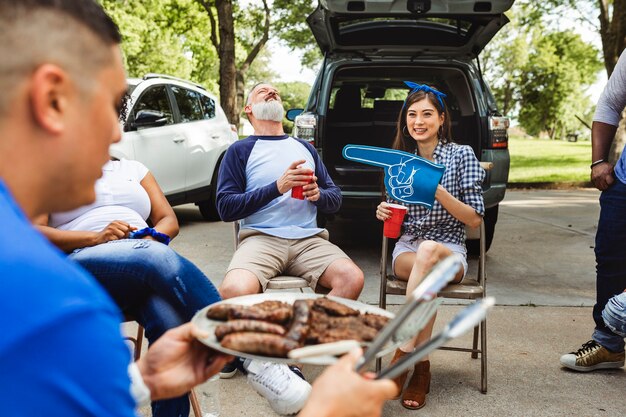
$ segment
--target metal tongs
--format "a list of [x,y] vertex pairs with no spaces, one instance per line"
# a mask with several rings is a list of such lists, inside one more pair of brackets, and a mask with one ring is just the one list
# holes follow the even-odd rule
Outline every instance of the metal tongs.
[[377,375],[376,379],[389,378],[393,378],[398,376],[432,351],[438,348],[449,340],[460,336],[474,327],[484,319],[488,311],[495,303],[494,297],[486,297],[476,302],[464,309],[450,322],[445,327],[438,335],[423,343],[414,349],[414,351],[402,358],[390,367],[383,370]]
[[[436,265],[412,293],[407,295],[407,300],[395,317],[384,326],[369,346],[356,367],[356,371],[361,371],[369,362],[376,358],[379,352],[392,337],[396,334],[398,330],[419,306],[436,298],[439,291],[445,287],[456,275],[463,265],[456,255],[450,255]],[[414,336],[434,313],[434,309],[430,309],[429,313],[423,315],[420,319],[411,326],[414,330],[410,336]]]

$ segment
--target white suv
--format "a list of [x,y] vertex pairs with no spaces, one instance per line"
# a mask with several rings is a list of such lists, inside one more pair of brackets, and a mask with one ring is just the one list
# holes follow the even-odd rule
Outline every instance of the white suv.
[[198,207],[206,220],[220,220],[215,205],[215,191],[220,163],[227,148],[238,139],[234,126],[230,125],[216,98],[207,92],[202,86],[170,76],[158,74],[149,74],[140,79],[128,79],[130,101],[126,118],[123,122],[123,136],[119,143],[112,145],[110,152],[113,157],[138,160],[148,167],[161,187],[171,205],[176,205],[194,202]]

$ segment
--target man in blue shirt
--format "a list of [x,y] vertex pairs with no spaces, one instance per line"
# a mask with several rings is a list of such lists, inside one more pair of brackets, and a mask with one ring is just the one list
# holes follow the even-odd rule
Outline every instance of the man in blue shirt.
[[[191,325],[178,328],[163,337],[162,342],[153,345],[147,355],[129,369],[130,355],[120,333],[121,314],[108,296],[91,276],[71,262],[30,226],[30,219],[42,213],[68,210],[91,202],[95,199],[94,184],[107,160],[110,143],[120,140],[118,111],[127,87],[119,43],[121,39],[116,26],[93,0],[0,0],[0,87],[3,92],[0,99],[0,274],[0,414],[6,416],[135,416],[136,400],[158,399],[181,395],[219,370],[226,361],[199,344],[194,338]],[[133,391],[128,373],[134,376]]]

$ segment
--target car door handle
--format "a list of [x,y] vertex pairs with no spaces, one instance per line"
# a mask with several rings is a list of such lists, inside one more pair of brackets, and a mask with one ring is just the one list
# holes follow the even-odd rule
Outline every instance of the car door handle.
[[221,136],[218,134],[214,135],[211,135],[211,138],[213,139],[217,139]]
[[173,142],[176,143],[180,143],[184,141],[185,141],[185,137],[179,137],[181,136],[173,138]]

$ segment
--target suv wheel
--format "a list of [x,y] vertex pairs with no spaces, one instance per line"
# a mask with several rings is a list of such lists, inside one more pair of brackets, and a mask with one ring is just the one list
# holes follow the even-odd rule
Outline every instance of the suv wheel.
[[199,208],[201,214],[204,219],[208,221],[217,221],[221,220],[218,212],[216,207],[215,194],[215,188],[213,188],[211,192],[211,198],[207,200],[200,201],[196,203]]
[[[493,237],[494,237],[495,227],[498,217],[499,205],[486,209],[484,219],[485,227],[486,243],[486,251],[488,251],[492,243]],[[474,240],[470,241],[466,241],[467,250],[469,255],[478,256],[479,252],[479,248],[478,241]]]
[[209,199],[197,202],[196,204],[199,208],[201,214],[204,219],[208,221],[221,221],[216,205],[216,192],[217,188],[218,174],[223,156],[223,154],[219,160],[214,172],[211,182],[211,191]]

